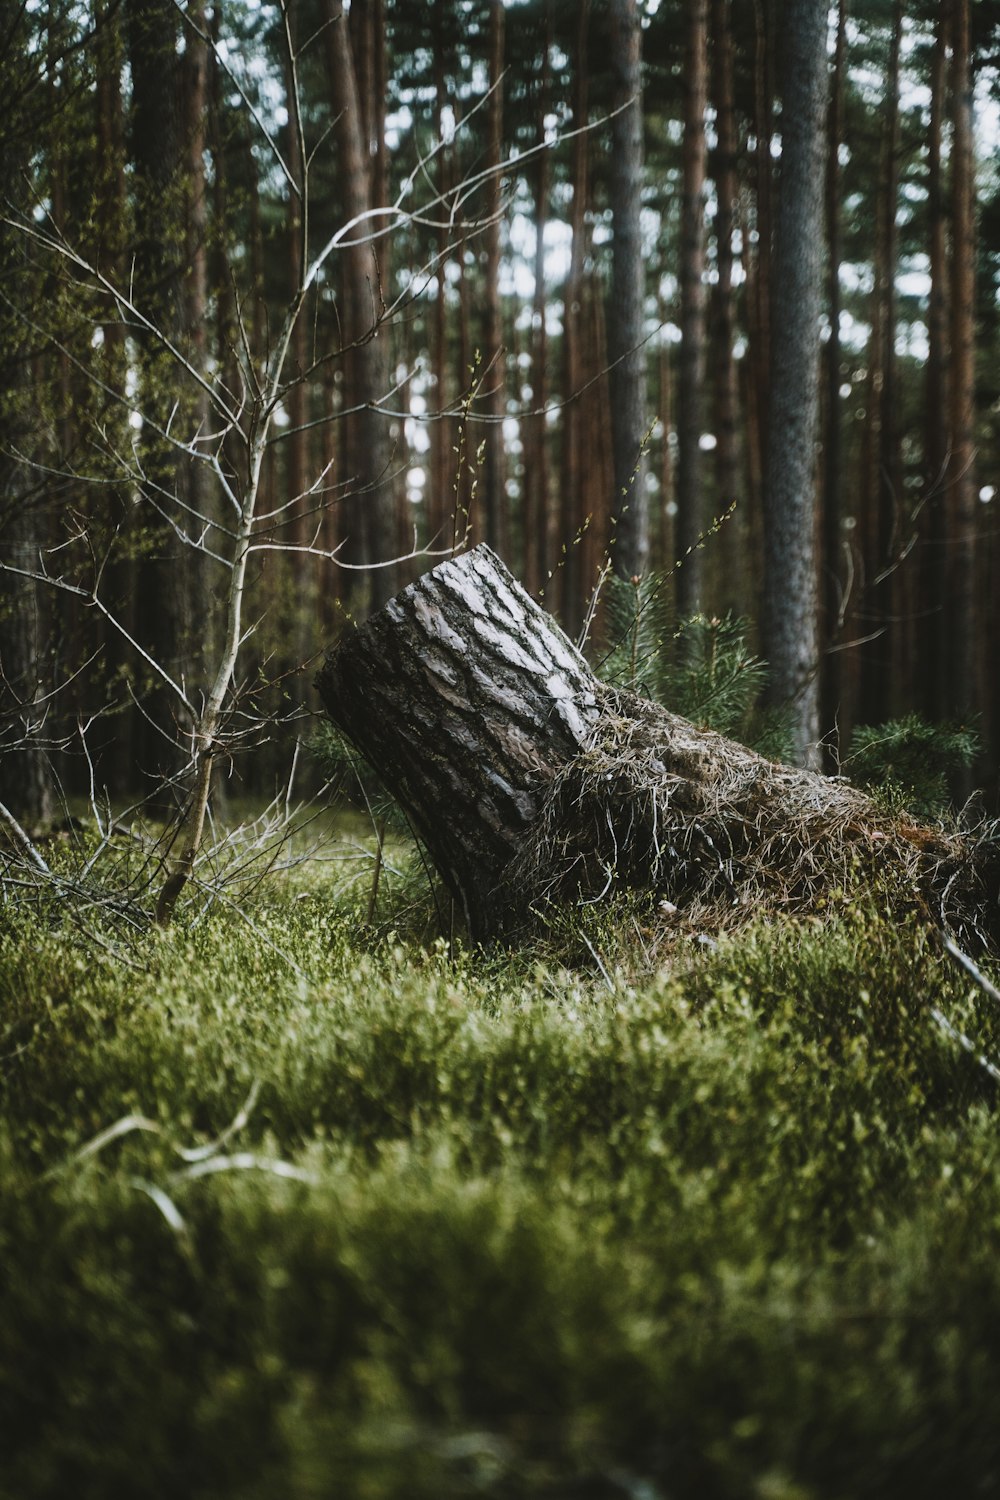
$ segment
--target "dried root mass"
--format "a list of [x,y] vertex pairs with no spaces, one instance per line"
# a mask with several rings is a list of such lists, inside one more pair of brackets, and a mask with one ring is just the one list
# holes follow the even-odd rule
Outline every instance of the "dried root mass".
[[934,921],[975,947],[996,945],[1000,853],[995,836],[958,833],[890,815],[867,795],[846,782],[776,763],[631,693],[603,687],[598,692],[599,715],[586,748],[557,773],[529,838],[501,877],[498,906],[513,931],[551,902],[598,901],[619,888],[648,890],[660,899],[662,910],[710,931],[735,926],[760,913],[806,913],[823,908],[833,895],[878,890],[899,917]]

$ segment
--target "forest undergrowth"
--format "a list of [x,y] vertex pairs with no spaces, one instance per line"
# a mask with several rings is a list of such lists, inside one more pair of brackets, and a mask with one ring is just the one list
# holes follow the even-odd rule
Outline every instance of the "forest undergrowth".
[[142,937],[129,969],[64,925],[8,917],[0,944],[0,1494],[13,1500],[44,1496],[318,1497],[568,1496],[873,1497],[995,1493],[1000,1484],[1000,1145],[992,1076],[933,1021],[934,1009],[993,1058],[1000,1057],[1000,1010],[925,929],[906,930],[846,898],[812,920],[761,922],[711,942],[634,900],[579,909],[527,950],[475,952],[426,935],[430,903],[393,853],[384,866],[374,923],[367,922],[371,893],[316,864],[261,883],[243,913],[220,906],[200,921]]

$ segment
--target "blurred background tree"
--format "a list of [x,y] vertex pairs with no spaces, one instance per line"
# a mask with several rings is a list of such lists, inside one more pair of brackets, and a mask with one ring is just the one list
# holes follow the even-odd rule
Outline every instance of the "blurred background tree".
[[[449,547],[486,537],[575,635],[613,548],[622,574],[656,570],[673,617],[776,619],[808,641],[820,732],[834,757],[848,754],[853,727],[912,714],[975,729],[983,751],[962,777],[997,790],[997,498],[1000,193],[995,147],[1000,109],[1000,4],[962,0],[842,2],[828,17],[820,311],[813,352],[819,383],[819,442],[807,453],[773,419],[771,365],[785,288],[773,279],[783,133],[790,125],[779,56],[794,0],[581,3],[577,0],[438,0],[419,8],[388,0],[52,4],[11,8],[6,20],[0,123],[0,403],[0,777],[5,805],[30,824],[50,816],[53,795],[106,786],[115,802],[182,771],[189,724],[164,676],[183,688],[195,719],[221,639],[218,554],[232,542],[225,486],[241,486],[262,404],[252,386],[274,354],[288,307],[301,299],[261,461],[239,665],[228,704],[227,753],[256,744],[256,755],[234,762],[247,793],[272,792],[309,704],[307,658]],[[795,525],[812,550],[812,602],[792,597],[764,564],[765,522],[785,466],[797,463],[810,488]],[[128,293],[140,316],[120,315],[92,270]],[[613,616],[599,603],[591,637],[608,646]],[[340,234],[307,288],[305,268]]]

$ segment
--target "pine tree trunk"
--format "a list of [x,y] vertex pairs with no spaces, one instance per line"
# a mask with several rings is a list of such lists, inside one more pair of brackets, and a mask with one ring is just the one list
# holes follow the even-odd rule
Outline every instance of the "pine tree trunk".
[[484,233],[485,316],[483,325],[486,425],[483,438],[484,444],[483,475],[485,540],[500,553],[506,553],[508,542],[505,448],[503,426],[506,404],[506,354],[503,338],[500,285],[502,195],[499,169],[502,157],[502,145],[505,33],[505,8],[502,0],[489,0],[489,77],[490,93],[487,108],[488,163],[495,170],[487,185],[485,209],[487,224]]
[[577,10],[573,74],[572,120],[575,132],[572,159],[571,258],[564,291],[563,338],[564,378],[562,423],[561,514],[560,520],[562,557],[557,562],[561,575],[559,591],[562,619],[571,630],[579,626],[585,609],[577,543],[584,520],[582,493],[584,486],[584,467],[581,456],[584,443],[584,426],[580,397],[583,380],[584,267],[587,247],[586,211],[589,197],[589,137],[585,128],[589,114],[588,43],[590,0],[581,0]]
[[755,138],[753,210],[745,213],[742,238],[746,248],[748,356],[743,362],[743,385],[747,415],[748,479],[752,503],[751,520],[758,537],[761,530],[766,467],[769,408],[771,247],[773,238],[772,145],[775,88],[773,0],[754,0],[754,103],[753,130]]
[[[134,297],[151,323],[172,340],[183,344],[184,168],[177,10],[170,0],[125,0],[124,19],[133,88],[130,131],[135,222],[133,267],[129,273]],[[189,658],[192,639],[194,594],[186,550],[167,521],[160,516],[161,497],[184,489],[178,469],[184,461],[147,426],[140,433],[142,463],[152,488],[153,504],[146,509],[143,548],[138,567],[137,634],[144,648],[176,680],[200,681],[200,673]],[[141,684],[140,765],[163,812],[173,811],[166,781],[187,759],[182,742],[192,726],[177,723],[175,700],[158,679],[143,681],[143,665],[132,665]],[[155,337],[139,331],[140,404],[166,424],[177,369]]]
[[[540,149],[535,168],[535,236],[534,281],[530,359],[533,415],[527,427],[529,457],[524,477],[524,577],[528,592],[535,597],[546,586],[550,552],[548,544],[549,505],[549,437],[545,413],[549,387],[547,367],[548,346],[545,262],[546,255],[545,234],[548,221],[551,170],[549,150]],[[537,108],[536,143],[542,149],[546,138],[546,120],[551,108],[551,57],[553,36],[551,0],[546,0],[542,66]]]
[[839,727],[841,733],[849,737],[850,725],[843,722],[841,655],[829,649],[837,640],[846,603],[842,545],[843,428],[840,395],[842,350],[840,332],[842,304],[840,278],[843,243],[841,214],[842,174],[839,156],[844,127],[846,24],[846,0],[839,0],[835,51],[833,61],[825,185],[828,256],[827,272],[829,335],[823,358],[825,377],[821,550],[823,582],[821,643],[825,649],[821,681],[821,725],[825,736]]
[[423,575],[339,645],[316,680],[327,714],[350,737],[403,805],[476,937],[492,931],[494,886],[539,814],[544,796],[557,770],[582,749],[596,716],[594,679],[585,661],[552,619],[521,589],[495,554],[485,544]]
[[640,221],[643,167],[641,49],[641,26],[636,0],[613,0],[610,9],[610,61],[614,84],[613,104],[618,111],[612,122],[612,150],[615,167],[610,187],[613,228],[612,293],[609,308],[609,340],[613,475],[611,556],[616,573],[625,579],[645,573],[649,555],[649,533],[645,442],[648,423],[646,404],[646,351],[644,329],[645,268]]
[[982,649],[980,625],[981,574],[976,532],[977,495],[974,470],[975,366],[975,221],[970,16],[970,0],[953,0],[951,7],[952,27],[951,94],[953,127],[951,197],[952,248],[950,315],[951,374],[950,409],[952,442],[948,475],[948,551],[951,640],[949,710],[957,718],[968,719],[982,708]]
[[[453,511],[455,502],[451,423],[442,416],[450,399],[448,323],[446,287],[451,245],[447,215],[441,213],[436,233],[436,286],[430,332],[430,340],[434,385],[434,399],[438,417],[430,426],[429,488],[426,492],[427,541],[432,548],[441,548],[452,541],[453,525],[448,526],[449,510]],[[433,66],[436,124],[441,143],[437,159],[436,188],[443,204],[452,185],[452,145],[444,144],[447,115],[450,104],[445,62],[448,40],[445,0],[436,0],[433,9]],[[460,257],[464,251],[460,246],[457,253]]]
[[737,506],[720,536],[723,587],[718,590],[720,607],[742,615],[750,611],[749,588],[751,573],[749,520],[740,481],[740,460],[738,426],[738,391],[734,347],[736,325],[734,236],[738,226],[738,141],[733,77],[732,0],[711,0],[713,93],[717,141],[713,159],[717,204],[715,227],[717,281],[711,292],[711,342],[715,436],[715,471],[720,507]]
[[682,615],[692,615],[702,608],[704,588],[704,552],[699,542],[708,520],[702,487],[700,440],[703,432],[706,304],[704,231],[705,221],[707,67],[708,0],[691,0],[687,10],[684,77],[683,191],[681,209],[681,344],[677,399],[678,464],[677,469],[677,536],[680,564],[677,576],[678,607]]
[[881,158],[875,210],[876,235],[872,305],[872,331],[869,343],[864,480],[865,588],[864,611],[868,632],[875,636],[862,647],[861,721],[872,725],[890,717],[900,706],[892,702],[897,685],[893,659],[900,615],[896,559],[901,493],[895,351],[898,187],[900,50],[902,31],[901,6],[896,0],[889,44],[882,118]]
[[924,688],[920,708],[929,717],[944,718],[950,711],[948,691],[946,524],[946,478],[949,455],[949,401],[947,357],[949,309],[946,196],[944,189],[943,133],[947,88],[948,16],[943,8],[937,15],[930,81],[931,97],[927,153],[930,292],[927,319],[928,345],[924,391],[924,547],[921,594],[925,613],[919,634],[921,660],[925,663]]
[[[96,265],[112,283],[126,285],[125,253],[128,236],[125,123],[122,87],[124,54],[120,17],[109,0],[100,0],[93,6],[96,47],[95,128],[97,159]],[[138,591],[135,534],[138,525],[128,482],[118,484],[104,502],[114,518],[124,543],[106,572],[110,600],[125,631],[135,636]],[[134,789],[138,733],[141,721],[131,706],[120,715],[114,736],[101,758],[101,777],[117,796]],[[103,326],[102,377],[110,391],[125,393],[130,361],[125,327],[110,307]],[[111,702],[118,697],[132,667],[131,648],[119,631],[104,627],[103,658]],[[108,436],[119,451],[127,451],[129,432],[125,408],[111,409],[106,418]]]
[[827,7],[824,0],[791,0],[785,11],[781,173],[773,268],[770,403],[765,528],[765,655],[771,668],[771,697],[791,709],[796,762],[802,765],[818,765],[819,713],[818,577],[816,471],[819,398],[819,329],[823,268],[823,177],[828,75],[827,50]]
[[[369,238],[381,226],[363,222],[346,247],[347,288],[345,330],[349,339],[356,383],[354,395],[363,408],[359,416],[355,470],[351,477],[356,493],[355,520],[361,524],[361,554],[368,565],[369,606],[378,609],[394,591],[394,568],[383,565],[395,556],[396,534],[392,477],[393,458],[390,419],[376,405],[386,398],[390,387],[389,332],[383,323],[384,309],[382,274],[376,247]],[[333,111],[333,127],[338,149],[344,212],[350,220],[360,219],[374,208],[371,170],[349,31],[341,0],[327,0],[325,35]]]

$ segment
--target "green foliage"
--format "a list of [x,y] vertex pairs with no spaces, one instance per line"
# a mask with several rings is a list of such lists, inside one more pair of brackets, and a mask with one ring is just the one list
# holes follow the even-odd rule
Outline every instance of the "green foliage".
[[[997,1055],[1000,1028],[930,941],[844,904],[825,921],[754,929],[713,948],[680,944],[672,965],[636,976],[640,907],[588,911],[582,969],[562,967],[543,949],[513,957],[358,940],[354,895],[303,881],[264,887],[247,921],[222,909],[192,931],[150,934],[137,972],[81,949],[77,931],[42,933],[13,914],[0,941],[0,1429],[4,1434],[3,1495],[314,1497],[769,1495],[823,1497],[985,1493],[996,1480],[1000,1423],[1000,1173],[992,1085],[929,1021],[931,1004]],[[249,1097],[248,1119],[212,1149]],[[115,1121],[122,1133],[86,1150]]]
[[878,794],[895,809],[905,809],[921,817],[941,818],[950,808],[949,780],[959,771],[971,767],[980,751],[979,739],[975,731],[960,725],[929,723],[915,713],[875,726],[862,726],[854,731],[850,755],[842,768],[851,778]]
[[729,615],[722,618],[699,615],[675,622],[663,573],[653,572],[633,581],[610,576],[606,584],[607,634],[612,646],[597,668],[605,680],[648,696],[702,728],[712,729],[777,759],[788,751],[788,729],[781,716],[758,706],[767,678],[767,665],[752,653],[747,643],[748,622]]
[[374,768],[332,723],[324,719],[318,724],[308,744],[309,753],[335,794],[350,805],[364,807],[374,824],[380,823],[396,832],[409,832],[409,826],[406,817],[397,800],[387,791]]

